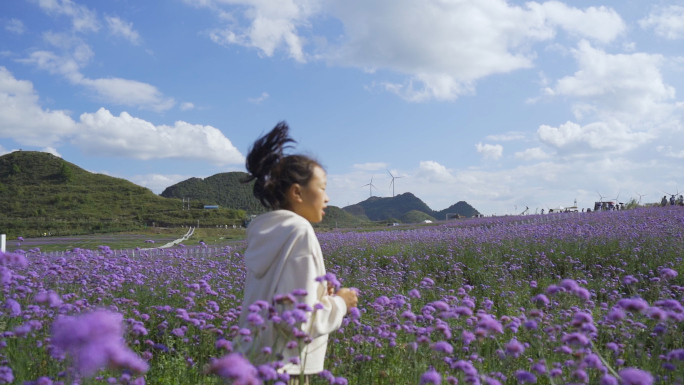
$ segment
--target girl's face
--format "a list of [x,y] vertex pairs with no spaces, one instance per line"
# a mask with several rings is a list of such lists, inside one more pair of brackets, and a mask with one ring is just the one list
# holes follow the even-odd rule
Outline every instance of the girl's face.
[[325,214],[324,210],[327,206],[329,198],[326,192],[327,178],[325,171],[321,167],[317,166],[313,168],[313,175],[308,184],[304,186],[297,185],[293,185],[292,191],[292,196],[290,200],[290,206],[292,210],[312,223],[316,223],[321,222]]

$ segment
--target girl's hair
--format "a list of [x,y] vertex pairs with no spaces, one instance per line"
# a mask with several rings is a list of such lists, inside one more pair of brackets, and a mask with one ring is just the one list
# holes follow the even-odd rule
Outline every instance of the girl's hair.
[[268,209],[282,209],[287,205],[286,198],[287,190],[295,183],[306,186],[313,176],[313,171],[316,166],[321,167],[318,162],[304,155],[284,155],[284,150],[293,147],[288,143],[297,143],[288,135],[289,127],[284,121],[278,123],[269,133],[256,140],[249,152],[246,159],[246,168],[249,174],[241,183],[247,183],[255,180],[253,191],[254,196]]

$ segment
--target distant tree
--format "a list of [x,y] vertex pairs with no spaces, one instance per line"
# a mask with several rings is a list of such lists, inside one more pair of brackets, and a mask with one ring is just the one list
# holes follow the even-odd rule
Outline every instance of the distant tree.
[[11,174],[13,175],[17,175],[21,173],[21,169],[18,164],[13,164]]
[[60,172],[59,174],[62,181],[67,183],[73,181],[73,172],[70,166],[66,162],[62,162],[61,166],[60,167]]

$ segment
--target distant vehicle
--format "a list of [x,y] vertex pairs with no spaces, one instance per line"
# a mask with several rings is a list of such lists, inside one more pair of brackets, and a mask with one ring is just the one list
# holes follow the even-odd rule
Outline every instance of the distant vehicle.
[[217,205],[204,205],[204,209],[219,209],[219,206]]
[[616,202],[614,201],[604,201],[602,202],[595,202],[594,210],[592,211],[600,211],[613,210],[616,206]]
[[387,226],[390,227],[398,226],[401,224],[397,223],[388,223]]
[[430,220],[425,220],[420,223],[430,224],[428,223],[434,223]]

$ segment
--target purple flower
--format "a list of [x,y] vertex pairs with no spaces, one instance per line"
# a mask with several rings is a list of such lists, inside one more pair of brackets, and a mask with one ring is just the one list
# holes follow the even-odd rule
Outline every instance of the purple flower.
[[7,253],[0,251],[0,265],[4,265],[6,266],[11,265],[15,265],[21,267],[28,267],[28,262],[24,255],[17,253]]
[[437,342],[432,345],[432,349],[436,351],[448,354],[452,354],[453,352],[453,346],[447,342],[445,341],[440,341],[438,342]]
[[257,376],[259,371],[246,359],[241,355],[237,353],[232,353],[228,355],[212,361],[208,369],[209,373],[215,374],[223,378],[231,379],[235,385],[259,385],[262,383]]
[[521,370],[519,370],[515,372],[516,379],[521,383],[536,383],[537,379],[535,375],[527,371]]
[[215,345],[217,349],[224,349],[229,352],[232,352],[233,350],[232,342],[225,339],[220,339],[216,341]]
[[665,279],[672,279],[677,277],[678,275],[677,271],[674,270],[669,268],[663,268],[660,272],[662,278]]
[[653,376],[648,372],[634,368],[625,368],[618,373],[624,385],[652,385],[654,380]]
[[570,279],[566,279],[562,280],[559,286],[563,288],[567,291],[573,291],[571,292],[577,291],[580,287],[578,283],[574,280]]
[[600,383],[600,385],[618,385],[618,381],[616,378],[611,375],[607,374],[606,374],[601,378]]
[[256,369],[258,370],[258,374],[261,379],[265,381],[276,380],[278,379],[277,371],[272,367],[268,365],[261,365]]
[[247,316],[247,320],[251,325],[255,326],[259,326],[264,324],[264,320],[259,314],[255,313],[251,313]]
[[83,375],[88,376],[104,366],[127,368],[139,372],[146,372],[149,366],[123,344],[123,329],[122,322],[123,318],[121,314],[100,310],[91,313],[87,313],[77,317],[61,316],[52,324],[52,344],[58,349],[72,355],[76,363],[76,367]]
[[416,289],[413,289],[408,292],[409,297],[418,299],[421,298],[420,292]]
[[539,294],[532,298],[532,301],[536,303],[540,307],[548,305],[550,302],[546,295],[542,294]]
[[501,382],[491,377],[485,377],[484,380],[485,385],[501,385]]
[[512,356],[516,358],[520,356],[525,350],[525,346],[516,340],[514,339],[506,344],[505,345],[505,353]]
[[465,330],[464,329],[461,336],[463,344],[466,346],[470,345],[471,342],[475,340],[475,338],[476,338],[474,334]]
[[644,310],[649,307],[648,302],[640,298],[632,298],[630,299],[623,299],[619,300],[617,305],[626,310],[632,312],[640,312]]
[[564,335],[561,339],[561,341],[566,344],[571,345],[590,346],[591,342],[588,337],[583,334],[579,333],[572,333]]
[[494,333],[503,334],[503,329],[501,323],[492,316],[487,314],[486,314],[477,322],[477,327],[484,330],[488,333]]
[[441,378],[440,374],[433,369],[431,369],[421,375],[420,382],[421,385],[426,384],[432,384],[437,385],[441,384]]
[[11,368],[7,366],[0,366],[0,383],[12,383],[14,380],[14,376]]
[[342,377],[336,377],[332,384],[333,385],[348,385],[348,382],[346,378]]
[[672,360],[673,359],[678,359],[676,360],[684,361],[684,349],[676,349],[678,350],[673,350],[668,353],[668,359]]
[[302,288],[293,290],[291,294],[297,297],[304,297],[308,295],[308,292],[304,289],[300,289]]
[[463,360],[460,360],[456,362],[452,362],[451,367],[453,369],[460,370],[464,372],[467,376],[475,376],[478,374],[477,369],[473,366],[471,362]]
[[623,277],[622,282],[625,285],[629,285],[640,282],[637,279],[631,275],[626,275],[628,276]]
[[335,274],[333,273],[327,273],[323,276],[318,277],[315,279],[318,283],[319,282],[327,281],[329,285],[333,286],[335,290],[338,290],[341,286],[341,282],[337,279]]
[[16,317],[20,315],[21,315],[22,311],[20,304],[12,298],[8,298],[6,301],[5,306],[9,310],[11,318],[12,317]]
[[607,316],[608,319],[612,321],[619,321],[624,319],[625,318],[625,314],[621,309],[616,307],[617,308],[612,308],[609,312]]

